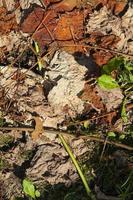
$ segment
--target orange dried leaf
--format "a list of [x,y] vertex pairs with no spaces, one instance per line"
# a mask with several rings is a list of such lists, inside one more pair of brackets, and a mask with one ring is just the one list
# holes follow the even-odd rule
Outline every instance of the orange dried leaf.
[[17,28],[17,23],[15,17],[15,15],[13,14],[8,14],[7,10],[3,7],[1,7],[0,10],[0,34],[3,34],[8,33],[12,30],[16,30]]
[[42,21],[44,16],[44,11],[43,9],[39,7],[35,7],[33,11],[32,9],[32,12],[28,13],[28,15],[26,19],[22,19],[24,20],[21,22],[21,30],[26,33],[33,33]]
[[62,1],[56,5],[52,7],[55,9],[56,9],[57,12],[72,11],[75,7],[79,7],[82,3],[83,5],[83,1],[81,0],[64,0]]
[[34,117],[35,123],[36,123],[35,128],[35,129],[32,133],[31,135],[33,140],[37,140],[39,137],[41,133],[42,135],[43,129],[43,123],[39,117]]
[[100,66],[105,65],[103,64],[107,64],[107,63],[113,56],[113,54],[109,52],[107,52],[100,50],[102,51],[96,51],[93,55],[94,58],[96,63]]
[[84,32],[83,25],[83,21],[84,17],[83,12],[71,12],[73,13],[62,15],[62,16],[59,21],[56,28],[55,37],[58,40],[68,40],[81,39],[83,36],[83,30]]
[[125,2],[117,2],[115,5],[114,9],[114,13],[115,15],[119,15],[125,8],[127,4],[126,0]]

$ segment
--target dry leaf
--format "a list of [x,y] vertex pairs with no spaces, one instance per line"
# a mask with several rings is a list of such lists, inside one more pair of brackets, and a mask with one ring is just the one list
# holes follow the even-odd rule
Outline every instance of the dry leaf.
[[113,56],[113,54],[109,52],[106,52],[101,50],[99,51],[95,51],[97,52],[93,53],[93,57],[97,65],[98,64],[100,66],[101,66],[108,63],[108,62]]
[[31,136],[33,140],[37,140],[39,137],[41,133],[42,135],[43,129],[43,123],[39,117],[35,117],[32,119],[34,119],[36,124],[35,125],[35,129],[32,133]]
[[118,42],[120,41],[119,37],[118,37],[114,35],[106,35],[101,37],[100,46],[106,48],[115,47]]
[[12,30],[16,30],[17,28],[17,23],[15,17],[15,15],[13,14],[8,14],[6,9],[3,7],[1,7],[0,10],[0,34],[3,34],[8,33]]
[[62,1],[60,0],[40,0],[45,4],[43,5],[47,6],[51,3],[56,3]]
[[101,110],[102,112],[104,109],[104,105],[101,99],[101,98],[97,93],[97,92],[96,88],[86,83],[84,86],[84,88],[81,95],[79,95],[79,99],[80,98],[87,103],[88,102],[92,105],[97,109]]
[[29,9],[29,12],[27,9],[26,12],[28,12],[28,15],[26,19],[24,17],[23,20],[21,22],[21,30],[26,33],[33,33],[35,30],[39,25],[43,19],[44,15],[44,11],[43,9],[39,7],[35,7],[34,10],[33,9],[31,13]]
[[114,9],[114,13],[115,15],[119,15],[125,8],[127,4],[126,0],[125,2],[123,1],[124,2],[120,1],[122,2],[117,2],[115,5]]
[[72,11],[75,7],[79,7],[78,8],[86,2],[82,0],[64,0],[62,1],[56,5],[53,5],[53,9],[57,11],[57,12]]
[[95,0],[93,4],[94,5],[98,6],[99,5],[105,6],[109,9],[114,12],[115,15],[119,15],[125,8],[127,5],[127,1],[125,0],[120,1],[118,0]]
[[59,21],[56,28],[55,37],[58,40],[64,40],[64,41],[77,39],[81,39],[83,36],[83,22],[84,17],[83,12],[71,12],[73,13],[62,15],[62,16]]

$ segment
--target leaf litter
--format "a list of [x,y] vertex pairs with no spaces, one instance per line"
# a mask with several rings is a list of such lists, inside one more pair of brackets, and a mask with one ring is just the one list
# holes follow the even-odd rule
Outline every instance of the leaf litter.
[[[111,154],[108,144],[113,144],[124,149],[124,141],[127,145],[132,146],[132,109],[132,63],[133,54],[132,43],[133,34],[132,25],[132,16],[133,10],[131,2],[110,0],[106,1],[97,0],[93,1],[62,0],[39,0],[29,1],[25,0],[11,1],[6,1],[0,1],[0,46],[1,50],[0,57],[0,89],[0,117],[3,121],[2,126],[10,129],[1,131],[1,136],[6,135],[15,138],[10,142],[3,142],[1,151],[0,166],[3,166],[0,171],[0,177],[2,181],[2,187],[9,188],[9,191],[0,192],[0,198],[5,199],[11,199],[15,197],[25,197],[22,191],[21,181],[25,176],[35,183],[37,187],[44,189],[44,185],[52,186],[57,186],[61,183],[67,188],[62,197],[57,197],[57,199],[64,199],[68,194],[68,189],[79,181],[78,175],[68,155],[61,144],[57,135],[62,131],[67,130],[74,134],[79,135],[73,139],[69,138],[69,143],[76,157],[82,165],[86,167],[91,166],[94,173],[86,169],[87,177],[91,177],[95,184],[95,194],[98,199],[118,199],[121,194],[114,186],[116,182],[115,177],[110,177],[110,182],[103,184],[106,179],[104,175],[98,174],[105,168],[102,164],[107,156],[108,168],[115,162],[118,163],[122,159],[126,159],[126,155],[120,152],[116,162],[116,157],[110,158]],[[110,59],[120,55],[126,60],[120,63],[121,68],[117,69],[109,63]],[[122,164],[121,167],[123,171],[125,180],[132,162],[131,160],[126,166]],[[80,134],[85,134],[92,135],[94,141],[90,140],[88,145],[84,139],[80,138]],[[38,59],[45,65],[43,69],[38,70]],[[97,150],[101,164],[94,163]],[[111,143],[108,136],[111,131],[115,140]],[[123,134],[127,140],[117,143],[117,138],[123,138]],[[33,42],[37,43],[40,52],[36,52]],[[116,174],[120,177],[122,172],[118,168]],[[56,131],[53,134],[48,133],[48,129]],[[98,140],[105,144],[99,146]],[[1,165],[5,162],[9,162],[7,166]],[[114,148],[113,152],[117,154],[118,150]],[[83,126],[87,120],[87,127]],[[77,194],[81,190],[77,187]],[[107,175],[110,176],[110,172],[106,171]],[[129,186],[129,198],[131,189]],[[129,153],[128,159],[132,158]],[[122,185],[120,181],[118,188]],[[32,124],[35,119],[35,126]],[[125,98],[127,102],[123,104]],[[26,153],[31,151],[31,155]],[[83,197],[79,194],[80,199]],[[98,177],[96,181],[94,177]],[[108,191],[110,187],[112,191]],[[121,115],[124,120],[121,120]],[[28,157],[25,157],[25,152]]]

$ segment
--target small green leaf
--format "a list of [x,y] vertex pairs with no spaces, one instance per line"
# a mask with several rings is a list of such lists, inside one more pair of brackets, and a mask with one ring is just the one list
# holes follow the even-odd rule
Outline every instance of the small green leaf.
[[129,72],[133,71],[133,63],[132,63],[128,61],[129,62],[125,62],[125,67]]
[[120,140],[123,140],[125,138],[125,134],[121,134],[119,137]]
[[130,82],[133,83],[133,75],[129,73]]
[[114,132],[110,131],[109,133],[108,131],[108,137],[114,137],[112,138],[116,137],[116,134]]
[[126,99],[124,99],[121,112],[121,117],[124,123],[127,123],[128,121],[128,119],[126,111],[126,106],[125,108],[126,103]]
[[121,57],[114,57],[116,58],[112,58],[107,64],[103,66],[102,71],[103,74],[107,74],[110,75],[112,71],[118,69],[116,68],[120,67],[120,64],[121,66],[124,62],[123,58]]
[[32,182],[26,179],[24,179],[23,182],[22,186],[23,184],[23,189],[24,193],[28,195],[34,199],[35,199],[35,187]]
[[38,197],[40,197],[40,193],[37,189],[35,192],[35,196]]
[[86,120],[84,123],[84,128],[87,129],[88,128],[90,123],[89,120]]
[[35,50],[38,55],[40,51],[40,50],[37,42],[34,41],[35,46]]
[[120,87],[119,86],[117,82],[109,75],[104,74],[98,78],[98,85],[103,89],[112,89]]
[[41,60],[39,55],[40,53],[40,49],[38,43],[35,41],[34,40],[36,55],[37,53],[36,57],[37,56],[38,65],[38,69],[40,72],[43,68],[43,64]]

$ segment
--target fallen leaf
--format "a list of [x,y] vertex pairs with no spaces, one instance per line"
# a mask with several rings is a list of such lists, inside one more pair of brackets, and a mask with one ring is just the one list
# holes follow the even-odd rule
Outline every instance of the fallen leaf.
[[83,92],[82,90],[81,93],[79,96],[79,98],[82,98],[80,99],[86,102],[87,103],[88,101],[90,105],[91,104],[93,108],[95,108],[102,111],[104,110],[104,105],[102,101],[101,102],[101,98],[97,93],[97,91],[95,87],[91,86],[91,85],[86,83],[84,86]]
[[58,40],[65,40],[63,41],[80,39],[83,37],[84,26],[83,28],[84,14],[83,12],[75,11],[77,12],[73,12],[69,14],[66,14],[62,15],[58,22],[57,27],[56,25],[55,38]]
[[119,88],[119,86],[117,82],[114,80],[116,79],[114,79],[109,75],[104,74],[102,75],[98,78],[98,84],[101,88],[106,90],[107,89],[108,90],[116,88]]
[[110,52],[106,52],[101,50],[99,51],[95,51],[97,52],[93,53],[93,58],[94,58],[96,63],[100,66],[101,66],[108,63],[108,62],[113,56],[114,55]]
[[127,5],[127,1],[120,1],[122,2],[117,2],[114,7],[114,14],[117,15],[118,15],[123,12],[125,8]]
[[32,119],[34,119],[36,124],[35,125],[35,129],[31,134],[31,136],[33,140],[37,140],[39,137],[41,133],[42,135],[43,129],[43,123],[39,117],[35,117]]
[[127,1],[125,0],[120,1],[118,0],[95,0],[93,3],[94,6],[99,6],[100,5],[105,6],[112,11],[115,15],[119,15],[125,8],[127,5]]
[[97,49],[92,51],[91,54],[95,60],[96,63],[100,66],[104,65],[105,64],[113,57],[113,53],[102,50],[102,48],[109,49],[113,49],[114,46],[115,48],[119,40],[119,37],[118,37],[114,35],[103,35],[103,33],[99,32],[91,32],[88,34],[90,34],[88,38],[86,39],[86,43],[90,45],[91,46],[96,46],[101,47],[101,50],[97,50]]
[[0,34],[4,34],[8,33],[12,30],[17,30],[18,27],[17,24],[15,17],[15,15],[13,14],[9,14],[5,8],[4,7],[0,7]]
[[101,37],[100,46],[106,48],[115,47],[118,42],[120,41],[119,37],[118,37],[114,35],[106,35]]
[[45,4],[43,5],[47,6],[51,3],[56,3],[62,1],[60,0],[40,0]]
[[79,8],[79,7],[87,2],[86,0],[64,0],[62,1],[56,5],[53,5],[53,9],[57,11],[57,12],[72,11],[75,7]]
[[[24,16],[21,22],[21,30],[26,33],[33,33],[42,21],[44,16],[44,9],[43,9],[38,6],[31,10],[31,8],[25,11]],[[28,16],[26,16],[26,13],[28,13]]]
[[[49,46],[49,49],[53,42],[57,41],[58,47],[62,48],[63,46],[63,50],[65,50],[70,53],[75,53],[73,52],[77,51],[83,52],[83,47],[79,46],[78,45],[81,44],[82,46],[81,39],[83,38],[84,30],[84,18],[87,14],[88,10],[80,11],[75,11],[70,13],[64,14],[62,14],[58,19],[57,15],[54,10],[50,10],[46,11],[43,16],[43,14],[41,8],[36,9],[22,22],[21,27],[23,32],[31,33],[36,32],[33,35],[33,39],[38,43],[42,53],[43,50],[44,52],[44,47]],[[41,19],[43,17],[44,22],[41,26],[39,30],[35,32],[35,31],[39,24],[41,23],[39,17],[37,20],[36,16],[36,12],[38,12],[39,10],[40,16]],[[33,25],[30,29],[32,22],[35,20],[34,27]],[[75,46],[75,41],[77,45],[77,46]]]
[[105,116],[105,119],[111,127],[112,124],[114,119],[117,115],[117,112],[115,110],[114,112],[110,112],[109,114]]

